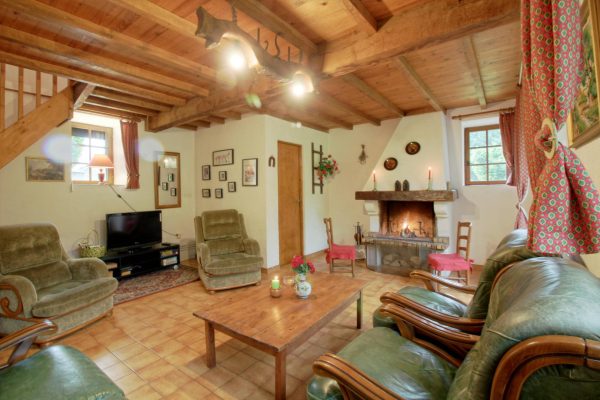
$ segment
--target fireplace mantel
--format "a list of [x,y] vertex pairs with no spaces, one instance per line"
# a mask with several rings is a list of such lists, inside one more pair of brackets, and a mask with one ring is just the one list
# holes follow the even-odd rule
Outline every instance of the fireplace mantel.
[[442,201],[445,202],[457,200],[458,195],[456,190],[419,190],[417,191],[361,191],[355,192],[355,200],[369,200],[392,201],[429,201],[438,202]]

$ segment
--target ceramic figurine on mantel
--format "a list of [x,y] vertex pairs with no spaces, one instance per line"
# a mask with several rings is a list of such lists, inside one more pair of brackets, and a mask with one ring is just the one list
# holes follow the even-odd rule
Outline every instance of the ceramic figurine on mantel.
[[398,180],[396,180],[395,183],[395,191],[402,191],[402,183]]
[[405,191],[410,191],[410,186],[408,180],[405,179],[403,182],[402,186],[402,190]]

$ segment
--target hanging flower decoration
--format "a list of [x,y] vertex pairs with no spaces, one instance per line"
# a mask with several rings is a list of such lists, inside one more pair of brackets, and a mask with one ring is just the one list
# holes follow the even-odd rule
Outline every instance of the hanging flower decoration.
[[319,178],[321,181],[325,178],[334,176],[335,174],[339,172],[337,161],[333,159],[331,155],[329,155],[322,159],[319,164],[317,171]]

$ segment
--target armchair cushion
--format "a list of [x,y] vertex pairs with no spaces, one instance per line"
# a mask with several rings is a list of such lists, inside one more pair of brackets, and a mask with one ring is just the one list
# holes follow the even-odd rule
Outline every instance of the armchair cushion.
[[206,273],[212,275],[228,275],[242,273],[254,272],[262,266],[262,257],[259,256],[249,255],[245,253],[232,253],[230,254],[224,254],[212,257],[212,262],[203,268]]
[[95,279],[90,281],[70,281],[55,285],[38,291],[38,295],[39,301],[33,306],[32,315],[41,318],[46,318],[71,312],[94,303],[111,295],[117,289],[118,283],[114,278],[109,277]]
[[60,261],[50,263],[25,269],[15,271],[11,274],[23,276],[32,282],[37,291],[38,290],[64,282],[72,280],[72,275],[70,270],[65,261],[60,260]]
[[38,400],[51,399],[95,399],[109,400],[126,399],[123,391],[117,386],[98,368],[96,364],[76,349],[63,346],[51,346],[10,367],[0,371],[0,400],[17,399],[34,399]]
[[110,276],[106,264],[97,258],[82,258],[78,259],[71,259],[67,260],[67,264],[71,272],[73,280],[80,280],[78,281],[90,280]]
[[242,232],[238,210],[230,209],[228,210],[209,211],[203,213],[202,224],[203,232],[205,240],[211,240],[232,237],[242,237]]
[[215,240],[207,240],[206,243],[209,249],[211,256],[225,255],[228,254],[242,252],[244,251],[243,240],[239,237],[236,238],[228,237],[223,239]]
[[[413,399],[445,399],[449,388],[454,378],[456,367],[427,350],[402,337],[396,332],[386,328],[375,328],[361,334],[340,351],[338,355],[376,380],[382,385],[403,397]],[[338,385],[334,380],[321,377],[315,377],[309,382],[307,390],[308,399],[325,399],[330,400],[343,398]]]

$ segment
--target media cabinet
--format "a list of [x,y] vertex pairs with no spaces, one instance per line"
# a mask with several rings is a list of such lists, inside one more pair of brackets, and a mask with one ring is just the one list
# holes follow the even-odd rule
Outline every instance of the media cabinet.
[[113,276],[118,279],[140,275],[166,268],[173,268],[179,266],[180,260],[180,248],[179,244],[162,243],[146,248],[135,249],[116,252],[110,252],[100,258],[109,266],[109,270],[113,270]]

